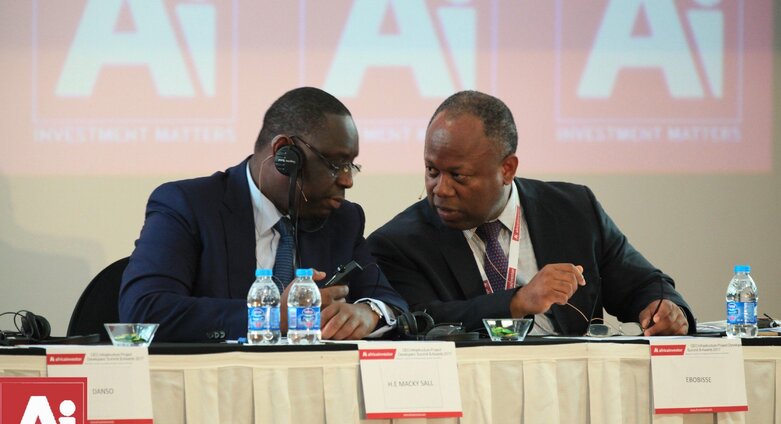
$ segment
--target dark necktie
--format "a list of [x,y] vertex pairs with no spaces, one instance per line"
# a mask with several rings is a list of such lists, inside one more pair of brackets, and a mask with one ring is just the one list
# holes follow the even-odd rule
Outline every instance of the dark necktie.
[[295,251],[295,243],[293,230],[291,221],[287,217],[283,217],[272,227],[280,234],[280,239],[278,245],[273,269],[273,273],[278,284],[280,284],[280,292],[293,280],[294,266],[293,264]]
[[508,260],[499,242],[498,237],[503,226],[499,220],[482,224],[476,228],[476,233],[483,241],[485,245],[484,268],[493,292],[498,292],[505,289],[505,282],[508,265]]

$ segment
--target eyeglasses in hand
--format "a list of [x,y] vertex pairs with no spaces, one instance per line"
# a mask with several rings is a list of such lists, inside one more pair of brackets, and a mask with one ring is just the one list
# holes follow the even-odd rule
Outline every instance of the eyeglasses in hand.
[[[640,336],[643,334],[643,330],[639,323],[636,322],[620,323],[617,328],[610,324],[603,321],[602,323],[591,323],[588,328],[586,336],[593,337],[627,336]],[[595,318],[592,320],[602,320],[599,318]]]
[[[592,310],[592,318],[588,319],[578,308],[568,302],[567,304],[577,311],[589,324],[585,336],[601,338],[615,336],[641,336],[644,332],[644,328],[637,322],[620,323],[617,328],[606,322],[601,318],[593,318],[594,312]],[[653,317],[658,313],[660,306],[664,299],[664,283],[660,283],[660,287],[661,291],[659,300],[654,311],[651,316],[648,326],[649,328],[654,325]],[[594,323],[594,321],[601,321],[601,323]],[[598,300],[599,293],[596,298]],[[597,301],[594,306],[596,308]]]

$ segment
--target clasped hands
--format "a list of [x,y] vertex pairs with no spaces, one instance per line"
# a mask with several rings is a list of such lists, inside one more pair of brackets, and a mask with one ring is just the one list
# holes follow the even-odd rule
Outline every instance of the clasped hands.
[[[524,286],[516,292],[511,301],[510,308],[513,317],[520,317],[543,313],[549,310],[553,304],[566,305],[579,287],[587,284],[583,276],[583,266],[565,263],[547,264]],[[666,335],[685,335],[688,331],[688,321],[685,313],[679,306],[667,299],[655,300],[640,312],[638,321],[643,329],[643,336]],[[650,324],[653,317],[653,325]]]
[[[325,288],[320,288],[321,301],[320,326],[323,339],[342,340],[355,340],[363,338],[372,333],[377,326],[380,317],[365,303],[353,304],[345,302],[350,288],[346,285],[338,285]],[[287,300],[289,291],[293,284],[289,284],[281,294],[280,317],[281,332],[287,333]],[[327,277],[325,272],[315,270],[312,278],[317,282]]]

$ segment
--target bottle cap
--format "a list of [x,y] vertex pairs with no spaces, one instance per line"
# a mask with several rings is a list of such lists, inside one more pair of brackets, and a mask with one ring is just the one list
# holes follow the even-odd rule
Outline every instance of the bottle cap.
[[304,277],[312,277],[313,275],[313,269],[311,268],[304,268],[300,269],[296,269],[296,276],[297,278]]
[[735,265],[734,267],[734,271],[735,273],[742,272],[748,273],[752,270],[751,269],[749,265]]
[[257,269],[256,270],[255,274],[256,278],[265,277],[271,277],[272,275],[272,270],[270,269],[259,269],[261,268]]

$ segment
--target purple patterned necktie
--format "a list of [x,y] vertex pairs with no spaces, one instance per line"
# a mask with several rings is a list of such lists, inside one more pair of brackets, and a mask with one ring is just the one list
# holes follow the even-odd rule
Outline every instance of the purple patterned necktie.
[[477,227],[476,234],[482,239],[485,244],[484,269],[494,293],[505,289],[505,283],[508,266],[508,259],[503,250],[499,242],[498,237],[503,226],[499,220],[491,222],[485,223]]

